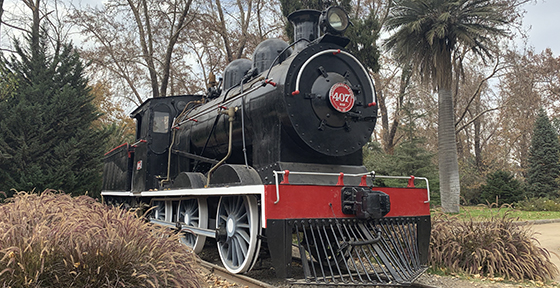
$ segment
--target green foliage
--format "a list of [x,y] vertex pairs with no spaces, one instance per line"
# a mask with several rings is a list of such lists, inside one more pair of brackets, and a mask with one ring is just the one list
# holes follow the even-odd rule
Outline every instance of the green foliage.
[[472,275],[477,274],[490,277],[499,276],[514,280],[520,280],[525,279],[542,281],[553,278],[559,274],[558,268],[550,261],[550,254],[538,245],[533,239],[533,233],[527,225],[518,225],[514,223],[515,218],[510,217],[506,214],[502,216],[483,221],[476,221],[472,219],[466,221],[444,214],[438,213],[432,216],[432,229],[430,245],[430,265],[435,269],[444,267],[450,272],[468,273]]
[[556,181],[560,174],[560,144],[557,132],[553,128],[545,111],[541,109],[538,117],[535,122],[528,159],[529,165],[527,176],[528,189],[531,197],[560,197],[559,183]]
[[371,69],[372,71],[377,72],[380,67],[378,62],[380,55],[380,53],[376,43],[379,37],[380,25],[376,16],[371,11],[367,18],[361,19],[350,19],[354,25],[349,27],[345,34],[351,41],[348,45],[347,48],[351,53],[355,55],[360,62],[367,68]]
[[525,211],[560,211],[560,198],[555,198],[551,199],[547,198],[530,198],[518,202],[515,206],[517,209]]
[[[428,152],[421,147],[422,139],[414,139],[409,141],[405,141],[397,146],[393,155],[385,153],[377,142],[369,143],[363,148],[364,158],[364,164],[368,170],[373,170],[379,175],[404,176],[410,176],[425,177],[429,179],[431,201],[433,205],[438,205],[440,200],[439,193],[439,185],[437,167],[432,163],[433,154]],[[401,187],[407,182],[402,180],[382,179],[378,179],[376,185]],[[415,180],[415,186],[420,187],[425,187],[425,181]]]
[[483,201],[487,201],[489,203],[496,203],[498,206],[505,203],[511,204],[522,199],[524,195],[524,190],[521,182],[514,178],[512,174],[506,171],[497,171],[487,175],[486,184],[481,186],[481,196]]
[[[380,55],[376,42],[379,37],[380,25],[376,16],[372,12],[365,18],[351,18],[352,25],[347,29],[345,34],[351,41],[347,48],[352,53],[363,63],[365,67],[371,69],[375,72],[379,70],[379,65],[378,60]],[[302,9],[312,9],[321,11],[331,6],[340,6],[350,15],[352,10],[351,1],[347,0],[334,1],[322,0],[280,0],[283,15],[286,17],[293,12]],[[291,41],[293,41],[293,26],[290,22],[286,22],[285,32]]]
[[[385,24],[387,30],[395,32],[387,40],[385,44],[389,49],[393,49],[396,58],[403,63],[410,63],[418,69],[424,80],[438,80],[437,75],[442,73],[446,63],[451,61],[450,57],[451,53],[457,46],[462,45],[470,51],[482,57],[490,56],[490,52],[495,40],[495,36],[505,36],[506,32],[499,27],[507,22],[510,16],[506,14],[501,3],[489,0],[399,0],[393,8]],[[439,75],[440,79],[451,78],[451,75]]]
[[59,49],[52,53],[47,48],[46,40],[44,36],[38,44],[34,45],[29,41],[28,47],[23,47],[19,42],[15,43],[17,53],[8,60],[4,58],[0,60],[3,75],[13,84],[6,90],[2,89],[0,107],[0,167],[0,191],[27,190],[52,188],[82,194],[87,191],[97,197],[101,186],[101,161],[104,149],[102,144],[109,132],[93,128],[92,123],[101,115],[92,103],[93,98],[87,85],[87,80],[84,76],[84,67],[77,53],[71,45],[60,44]]
[[455,215],[460,220],[469,220],[474,219],[475,221],[488,220],[502,216],[506,214],[510,217],[518,219],[521,221],[535,220],[552,219],[560,219],[560,212],[550,211],[523,211],[513,207],[518,204],[511,205],[507,204],[503,204],[498,208],[491,208],[496,205],[493,205],[462,206],[460,213]]
[[34,194],[18,193],[9,203],[0,206],[0,212],[3,216],[0,220],[0,286],[7,287],[200,287],[199,280],[193,268],[195,255],[178,241],[178,234],[172,234],[169,230],[151,225],[131,212],[105,206],[86,196],[72,198],[66,194],[57,194],[46,191],[40,195]]
[[[301,9],[312,9],[321,11],[329,6],[329,4],[321,0],[280,0],[280,2],[282,13],[287,18],[291,13]],[[287,20],[285,28],[285,32],[291,42],[295,41],[294,40],[293,24],[288,21]]]

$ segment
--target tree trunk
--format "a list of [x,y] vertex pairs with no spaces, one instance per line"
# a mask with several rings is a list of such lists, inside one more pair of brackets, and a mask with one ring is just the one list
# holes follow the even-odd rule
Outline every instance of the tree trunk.
[[[149,17],[148,13],[148,9],[146,0],[141,0],[137,7],[132,0],[128,0],[128,4],[132,11],[134,16],[135,21],[137,25],[139,35],[139,39],[142,49],[142,55],[145,62],[149,71],[150,79],[152,90],[152,94],[154,98],[159,97],[159,87],[156,70],[153,57],[154,53],[153,48],[153,42],[151,32],[151,26]],[[142,21],[142,11],[145,18],[147,31],[144,28],[144,24]]]
[[[167,97],[167,89],[169,81],[170,75],[172,56],[175,46],[179,38],[180,34],[184,29],[189,21],[187,21],[187,16],[191,6],[192,0],[188,0],[181,13],[176,26],[174,26],[174,20],[171,25],[169,41],[166,50],[165,58],[163,64],[163,73],[161,83],[160,97]],[[176,10],[179,7],[175,7]]]
[[459,213],[460,187],[460,181],[458,163],[456,139],[453,96],[451,91],[452,75],[450,51],[444,51],[438,56],[437,63],[440,66],[437,72],[438,96],[438,147],[439,169],[440,187],[441,203],[444,212],[451,213]]
[[3,11],[3,6],[4,0],[0,0],[0,34],[1,32],[1,26],[2,20],[2,16],[4,9]]
[[[475,164],[478,172],[480,173],[483,171],[482,152],[482,145],[481,140],[482,136],[481,127],[481,121],[482,123],[481,116],[474,121],[474,144]],[[480,113],[481,107],[480,99],[480,95],[478,95],[475,104],[475,115],[478,115]]]

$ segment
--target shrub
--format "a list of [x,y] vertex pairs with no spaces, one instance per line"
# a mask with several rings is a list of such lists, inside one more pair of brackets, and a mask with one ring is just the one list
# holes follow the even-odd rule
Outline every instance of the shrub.
[[508,172],[504,171],[497,171],[487,175],[487,179],[485,184],[481,186],[481,197],[486,201],[490,203],[496,202],[498,206],[505,203],[509,203],[510,204],[518,201],[522,199],[524,192],[521,182],[514,178],[512,174]]
[[533,234],[528,226],[515,225],[513,218],[506,214],[502,217],[494,217],[490,220],[475,222],[472,218],[467,221],[459,220],[455,217],[443,214],[436,214],[432,219],[432,230],[430,246],[430,264],[435,268],[445,267],[449,272],[461,272],[473,275],[478,274],[493,277],[499,275],[514,280],[530,279],[543,281],[554,278],[559,272],[555,265],[550,261],[550,255],[547,250],[538,246],[532,236]]
[[177,236],[162,228],[155,227],[139,218],[133,213],[117,208],[105,206],[86,196],[73,198],[65,194],[58,194],[47,191],[39,195],[20,192],[0,208],[0,286],[9,287],[199,287],[199,281],[192,267],[195,259],[192,252],[179,243]]
[[551,199],[545,198],[529,198],[519,202],[515,205],[517,209],[525,211],[560,211],[560,198]]

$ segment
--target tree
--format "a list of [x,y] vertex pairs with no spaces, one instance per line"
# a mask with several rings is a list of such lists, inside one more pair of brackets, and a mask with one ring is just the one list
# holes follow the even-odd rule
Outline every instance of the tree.
[[108,151],[124,143],[133,143],[135,140],[136,126],[134,121],[129,115],[124,112],[123,107],[124,103],[116,101],[116,98],[112,95],[111,90],[108,84],[101,82],[91,85],[91,93],[93,97],[92,102],[99,111],[103,111],[103,114],[96,120],[92,124],[95,129],[104,130],[108,131],[109,135],[107,140],[103,142],[105,148],[104,151]]
[[507,51],[504,58],[504,62],[508,63],[504,75],[499,80],[499,100],[502,107],[497,117],[499,128],[496,138],[497,144],[502,147],[501,158],[506,159],[514,159],[506,170],[511,171],[517,176],[527,177],[527,172],[529,171],[528,154],[535,121],[538,116],[541,107],[545,109],[550,117],[558,117],[560,113],[560,107],[557,103],[560,99],[559,79],[560,75],[560,57],[554,57],[551,51],[548,49],[540,53],[529,50],[521,52],[517,51]]
[[541,109],[535,123],[528,160],[529,166],[527,177],[528,188],[530,193],[533,197],[560,197],[559,184],[555,181],[560,175],[560,144],[557,133],[551,124],[545,111]]
[[[417,113],[416,104],[410,99],[402,104],[401,110],[402,118],[401,120],[402,124],[401,130],[403,131],[402,140],[395,148],[393,154],[387,153],[381,149],[377,143],[368,143],[364,148],[364,165],[370,170],[376,171],[379,175],[408,176],[414,175],[415,176],[425,177],[429,179],[432,204],[440,202],[439,191],[439,181],[437,175],[437,169],[433,161],[434,153],[427,151],[424,147],[425,138],[421,137],[422,133],[416,123],[426,115]],[[402,180],[389,180],[380,180],[380,185],[397,186],[402,185]],[[424,181],[419,184],[417,180],[416,184],[425,185]]]
[[88,191],[96,196],[101,187],[101,160],[106,132],[93,128],[92,123],[101,115],[92,103],[92,96],[87,85],[87,80],[84,76],[84,66],[72,45],[58,43],[59,50],[49,51],[45,34],[38,29],[32,29],[37,35],[27,36],[28,44],[25,48],[16,40],[15,47],[17,54],[12,56],[9,60],[2,58],[0,62],[3,68],[3,74],[16,81],[13,92],[0,103],[0,153],[6,157],[0,157],[0,189],[7,192],[11,189],[30,191],[34,189],[41,191],[47,188],[57,189],[78,194]]
[[524,191],[520,181],[516,180],[510,172],[499,170],[487,175],[486,184],[481,185],[481,198],[488,203],[495,203],[498,205],[506,203],[514,203],[523,199]]
[[454,106],[452,90],[452,53],[460,46],[466,47],[470,51],[482,57],[491,57],[491,47],[496,37],[506,35],[500,26],[506,24],[508,19],[503,13],[502,4],[489,0],[398,0],[392,9],[386,23],[387,30],[395,32],[385,42],[386,47],[393,50],[395,57],[403,63],[411,63],[422,76],[425,83],[432,83],[438,94],[438,150],[441,200],[443,209],[448,212],[459,213],[460,185],[455,128]]
[[149,91],[152,97],[165,97],[170,89],[169,84],[173,81],[172,66],[182,64],[182,60],[175,57],[176,47],[182,34],[186,33],[188,25],[193,21],[194,16],[191,10],[192,0],[176,0],[168,2],[139,0],[110,0],[101,8],[92,8],[81,10],[75,10],[75,14],[71,18],[73,22],[81,28],[81,32],[94,44],[84,55],[87,59],[92,60],[93,64],[110,74],[107,79],[122,81],[122,86],[126,87],[126,93],[133,96],[128,99],[139,105],[145,100],[144,91]]

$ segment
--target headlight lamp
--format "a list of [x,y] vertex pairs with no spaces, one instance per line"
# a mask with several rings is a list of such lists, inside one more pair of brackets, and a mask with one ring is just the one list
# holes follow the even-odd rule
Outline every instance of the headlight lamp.
[[348,16],[346,12],[342,8],[338,6],[333,6],[324,11],[321,17],[320,24],[321,22],[321,28],[323,33],[340,34],[344,33],[348,26],[349,22]]

